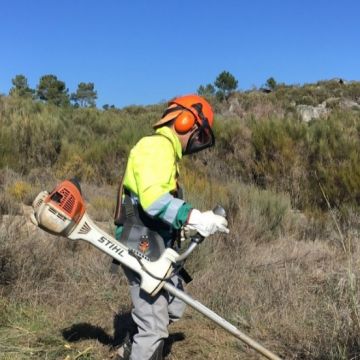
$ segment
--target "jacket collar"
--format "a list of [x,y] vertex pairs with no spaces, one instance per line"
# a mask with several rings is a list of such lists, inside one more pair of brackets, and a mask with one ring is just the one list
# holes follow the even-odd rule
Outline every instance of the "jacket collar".
[[182,147],[180,141],[174,132],[170,128],[166,126],[159,127],[161,128],[156,129],[155,133],[166,137],[170,140],[173,145],[174,149],[178,159],[180,160],[182,157]]

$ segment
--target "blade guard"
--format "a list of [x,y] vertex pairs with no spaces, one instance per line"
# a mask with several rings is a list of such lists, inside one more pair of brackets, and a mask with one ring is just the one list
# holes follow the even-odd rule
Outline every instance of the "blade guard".
[[85,204],[78,186],[70,180],[66,180],[62,182],[49,194],[45,191],[41,192],[35,199],[33,203],[34,213],[33,223],[36,221],[39,227],[48,232],[55,235],[59,235],[67,237],[78,223],[79,223],[85,212]]

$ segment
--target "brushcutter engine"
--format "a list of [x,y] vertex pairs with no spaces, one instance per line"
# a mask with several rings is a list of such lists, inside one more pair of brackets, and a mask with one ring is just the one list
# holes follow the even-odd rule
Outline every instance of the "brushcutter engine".
[[31,217],[32,222],[44,230],[52,234],[66,237],[71,234],[77,224],[85,213],[85,206],[84,201],[81,195],[80,186],[75,179],[64,181],[55,188],[50,194],[46,191],[40,192],[33,202],[33,206],[34,212]]

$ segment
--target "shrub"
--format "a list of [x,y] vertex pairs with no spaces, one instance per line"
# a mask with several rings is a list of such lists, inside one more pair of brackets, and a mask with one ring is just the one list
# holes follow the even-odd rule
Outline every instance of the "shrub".
[[[336,100],[329,101],[332,112],[328,121],[324,119],[304,124],[294,114],[295,104],[307,102],[315,105],[334,96],[340,91],[349,98],[359,98],[360,87],[357,83],[345,84],[323,82],[318,84],[307,84],[303,86],[287,86],[279,83],[273,93],[265,94],[255,91],[244,93],[233,93],[230,98],[238,104],[237,114],[229,115],[227,104],[218,102],[213,97],[212,101],[216,111],[215,130],[218,145],[214,149],[195,155],[197,169],[201,168],[206,178],[235,180],[290,194],[293,206],[300,209],[315,207],[326,208],[319,186],[320,181],[334,206],[339,207],[345,202],[356,206],[359,202],[358,186],[359,178],[357,147],[359,130],[359,112],[340,110]],[[129,150],[143,136],[152,133],[152,126],[167,105],[163,104],[144,107],[134,106],[106,111],[91,109],[60,108],[17,97],[0,98],[0,125],[2,130],[0,134],[0,167],[9,167],[26,174],[33,169],[47,168],[52,170],[60,177],[78,176],[82,179],[96,183],[116,183],[123,170]]]
[[22,202],[28,195],[31,191],[32,187],[32,185],[24,181],[19,180],[10,185],[7,190],[9,194],[15,198],[15,200]]
[[[6,162],[6,165],[18,170],[28,172],[31,167],[38,166],[48,166],[54,164],[61,150],[61,138],[62,134],[60,121],[57,112],[52,112],[50,108],[41,108],[40,112],[34,113],[32,106],[25,106],[19,110],[11,109],[5,118],[0,121],[0,125],[2,129],[0,141],[2,142],[2,154]],[[22,100],[21,104],[27,104],[26,100]]]
[[257,242],[269,241],[281,235],[290,223],[288,222],[290,214],[291,206],[290,198],[285,194],[278,193],[268,190],[261,190],[253,186],[246,186],[232,183],[227,189],[228,191],[230,213],[233,223],[232,230],[246,239]]
[[263,122],[255,122],[250,125],[252,132],[252,137],[251,142],[254,149],[254,161],[252,165],[252,170],[255,183],[266,188],[273,188],[279,191],[288,192],[291,196],[294,206],[298,207],[302,205],[301,192],[306,182],[305,174],[306,160],[304,157],[304,142],[306,134],[306,125],[291,119],[275,119]]
[[308,173],[310,185],[308,189],[309,195],[309,201],[311,205],[319,206],[324,209],[327,207],[326,201],[320,187],[322,186],[332,206],[338,207],[346,203],[360,206],[360,165],[359,140],[360,118],[356,115],[350,112],[333,113],[327,120],[323,119],[312,123],[310,127],[307,140],[308,158]]

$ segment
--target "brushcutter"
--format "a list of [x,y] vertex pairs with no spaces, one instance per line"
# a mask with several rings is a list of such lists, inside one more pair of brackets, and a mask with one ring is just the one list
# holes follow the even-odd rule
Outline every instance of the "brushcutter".
[[[151,261],[141,249],[133,249],[126,246],[99,228],[90,218],[86,211],[85,203],[81,193],[80,185],[76,181],[64,180],[50,193],[43,191],[38,194],[33,203],[33,212],[31,219],[33,223],[51,234],[63,236],[71,240],[82,240],[87,241],[125,266],[136,272],[141,278],[140,288],[154,297],[162,288],[167,291],[198,311],[267,358],[271,360],[281,360],[280,358],[249,337],[227,321],[205,306],[174,286],[168,281],[176,270],[197,246],[201,241],[196,236],[192,239],[188,248],[181,255],[171,248],[166,248],[157,260]],[[220,207],[216,210],[221,214]]]

